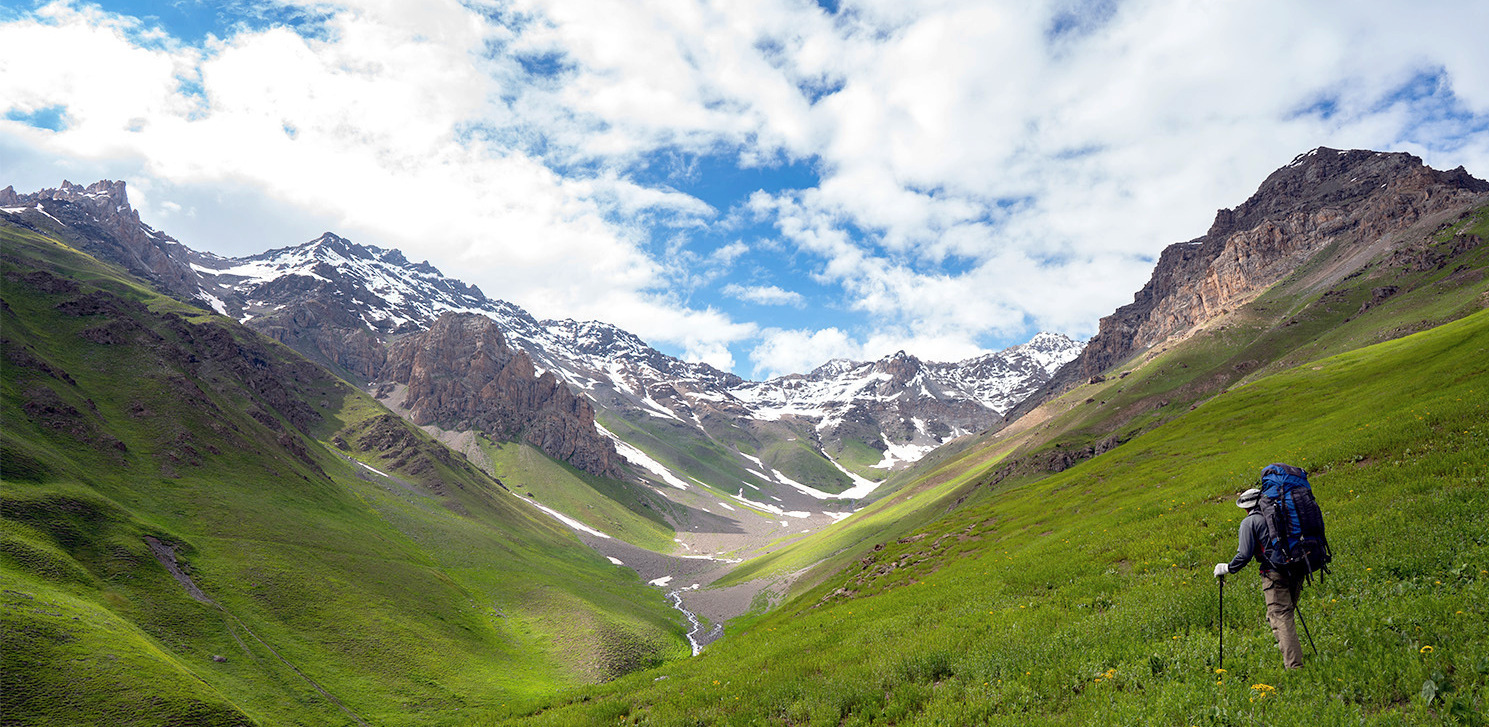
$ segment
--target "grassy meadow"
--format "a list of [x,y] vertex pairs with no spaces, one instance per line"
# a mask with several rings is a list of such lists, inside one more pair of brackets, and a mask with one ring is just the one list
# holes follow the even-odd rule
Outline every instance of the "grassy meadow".
[[[500,715],[558,691],[687,655],[680,618],[631,572],[609,564],[561,525],[354,389],[281,346],[223,319],[156,295],[113,268],[41,236],[6,227],[4,234],[4,403],[0,423],[0,618],[3,622],[0,705],[5,725],[465,724],[468,711]],[[194,599],[152,555],[147,537],[166,544],[210,603]]]
[[[1489,245],[1456,252],[1441,266],[1375,262],[1356,275],[1322,283],[1328,251],[1255,299],[1184,340],[1160,344],[1004,429],[955,443],[892,476],[856,516],[741,565],[718,584],[803,572],[783,606],[732,621],[727,636],[690,660],[680,618],[633,574],[584,547],[567,528],[512,496],[522,493],[641,546],[666,551],[674,534],[647,488],[591,478],[518,444],[483,442],[495,480],[333,376],[228,321],[163,297],[54,239],[2,227],[5,355],[0,423],[1,724],[383,725],[588,724],[715,725],[1064,725],[1485,724],[1489,700],[1489,309]],[[1333,574],[1304,589],[1301,610],[1317,647],[1303,670],[1285,674],[1264,618],[1256,568],[1230,577],[1222,614],[1211,567],[1233,555],[1240,512],[1232,499],[1274,460],[1308,468],[1336,553]],[[787,429],[719,432],[711,441],[682,436],[660,417],[603,421],[660,460],[711,483],[747,481],[735,448],[824,490],[847,480]],[[1451,248],[1459,231],[1489,237],[1489,211],[1481,209],[1429,233],[1410,252],[1426,260]],[[166,544],[210,603],[195,599],[157,560],[147,538]],[[1051,458],[1108,440],[1121,445],[1050,474]],[[844,465],[864,468],[872,452],[849,444]]]
[[[1489,692],[1489,525],[1489,310],[1428,331],[1303,365],[1235,388],[1109,452],[1056,475],[1003,488],[889,541],[685,665],[671,665],[580,691],[524,718],[530,724],[1140,724],[1171,725],[1364,724],[1481,724]],[[1211,566],[1232,556],[1240,517],[1232,499],[1272,460],[1307,467],[1328,521],[1336,558],[1332,574],[1305,589],[1300,606],[1317,648],[1301,671],[1285,674],[1265,619],[1255,566],[1230,578],[1222,617]],[[1219,671],[1220,628],[1225,628],[1224,672]]]

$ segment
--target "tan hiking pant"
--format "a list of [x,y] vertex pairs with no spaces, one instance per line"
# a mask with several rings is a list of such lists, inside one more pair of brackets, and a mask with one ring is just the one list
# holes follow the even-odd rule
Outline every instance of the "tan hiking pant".
[[1294,622],[1294,613],[1301,586],[1298,582],[1271,571],[1263,571],[1261,575],[1267,618],[1279,646],[1285,668],[1294,669],[1302,667],[1302,652]]

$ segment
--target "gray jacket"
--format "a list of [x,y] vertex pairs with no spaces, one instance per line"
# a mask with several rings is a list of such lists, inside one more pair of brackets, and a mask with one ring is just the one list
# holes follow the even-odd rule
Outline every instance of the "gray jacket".
[[1228,566],[1230,573],[1240,572],[1254,557],[1262,571],[1272,570],[1271,565],[1262,554],[1264,544],[1269,536],[1266,521],[1258,511],[1254,509],[1242,520],[1238,529],[1238,551]]

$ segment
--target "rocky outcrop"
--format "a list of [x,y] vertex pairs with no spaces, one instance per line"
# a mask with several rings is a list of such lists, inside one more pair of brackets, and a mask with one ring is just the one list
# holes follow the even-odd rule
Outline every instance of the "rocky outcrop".
[[427,331],[403,336],[390,344],[382,379],[408,385],[402,405],[416,425],[436,424],[454,430],[476,430],[500,440],[523,440],[547,453],[592,474],[619,478],[618,456],[612,443],[597,432],[590,402],[573,393],[550,372],[538,375],[528,355],[509,346],[495,323],[483,315],[448,313],[440,317]]
[[313,292],[299,297],[271,316],[249,321],[248,326],[294,349],[313,360],[330,365],[332,369],[347,372],[353,380],[371,380],[377,377],[386,359],[385,347],[376,334],[368,329],[354,313],[325,296]]
[[8,216],[12,221],[18,220],[34,225],[44,225],[51,221],[62,222],[61,231],[81,249],[99,258],[116,262],[131,273],[150,281],[166,292],[182,299],[200,303],[195,297],[201,286],[197,275],[187,262],[191,251],[172,238],[154,230],[141,222],[138,212],[129,205],[125,181],[101,180],[85,187],[66,181],[57,189],[44,189],[32,194],[18,195],[11,186],[0,191],[0,206],[11,208],[30,207],[35,210]]
[[[123,184],[103,182],[84,189],[71,184],[25,197],[44,201],[46,215],[73,204],[81,216],[103,215],[89,224],[112,235],[134,235],[130,242],[97,246],[100,256],[153,279],[168,293],[238,320],[357,384],[389,380],[388,343],[427,329],[445,312],[481,313],[497,323],[505,344],[532,357],[528,365],[554,373],[558,381],[584,389],[588,403],[619,416],[665,419],[673,437],[702,444],[720,437],[729,442],[743,432],[745,446],[759,448],[766,439],[806,438],[815,447],[835,454],[860,444],[885,453],[884,466],[901,467],[953,437],[986,429],[999,421],[1001,413],[1044,383],[1059,364],[1076,354],[1077,344],[1062,336],[1042,334],[1029,343],[954,364],[923,362],[902,353],[874,362],[833,362],[809,374],[753,383],[700,362],[686,362],[664,354],[617,326],[597,321],[538,320],[513,304],[487,298],[478,288],[446,276],[427,262],[413,263],[398,251],[358,244],[328,232],[309,242],[234,259],[190,250],[139,223],[125,198]],[[592,459],[594,452],[567,443],[597,439],[597,432],[575,434],[566,419],[543,422],[520,435],[545,440],[550,450]],[[179,276],[163,268],[152,273],[146,259],[175,263]],[[22,214],[39,225],[52,225],[40,208]],[[89,339],[107,343],[119,332],[99,328]],[[25,202],[9,189],[0,198]]]
[[1220,210],[1205,236],[1165,248],[1148,283],[1135,295],[1134,301],[1101,320],[1098,334],[1091,339],[1080,356],[1060,370],[1050,382],[1004,417],[1010,422],[1041,403],[1101,373],[1116,364],[1171,337],[1180,336],[1244,304],[1331,244],[1364,245],[1411,226],[1424,217],[1465,205],[1489,192],[1489,182],[1472,177],[1461,167],[1448,171],[1433,170],[1411,154],[1319,148],[1307,153],[1270,175],[1251,198],[1237,208]]

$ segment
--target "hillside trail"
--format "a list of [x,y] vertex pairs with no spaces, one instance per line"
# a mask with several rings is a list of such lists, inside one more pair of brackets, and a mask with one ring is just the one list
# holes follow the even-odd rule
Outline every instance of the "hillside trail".
[[228,621],[229,630],[234,639],[251,659],[258,659],[239,635],[240,630],[259,644],[285,666],[358,724],[364,727],[371,727],[368,723],[320,684],[283,656],[266,641],[250,629],[242,620],[221,604],[208,596],[183,569],[175,554],[175,547],[149,535],[143,539],[158,562],[162,565],[193,599],[218,610]]

